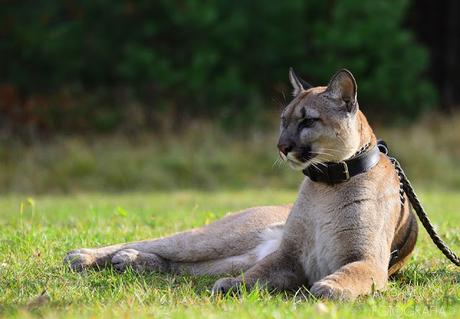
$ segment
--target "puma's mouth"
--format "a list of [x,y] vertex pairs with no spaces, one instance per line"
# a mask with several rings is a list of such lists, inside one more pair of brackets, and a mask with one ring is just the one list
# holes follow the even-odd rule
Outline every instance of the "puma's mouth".
[[280,154],[281,158],[285,161],[287,161],[290,167],[295,170],[302,170],[308,167],[311,163],[311,161],[316,155],[312,152],[310,147],[304,147],[290,152],[286,155],[284,155],[281,151]]
[[300,162],[294,159],[289,159],[288,157],[287,161],[290,167],[295,170],[302,170],[308,167],[309,165],[309,163]]
[[315,157],[315,155],[312,151],[312,150],[311,146],[304,146],[306,147],[301,147],[297,150],[294,153],[295,158],[300,162],[302,163],[306,163],[310,161],[311,159]]

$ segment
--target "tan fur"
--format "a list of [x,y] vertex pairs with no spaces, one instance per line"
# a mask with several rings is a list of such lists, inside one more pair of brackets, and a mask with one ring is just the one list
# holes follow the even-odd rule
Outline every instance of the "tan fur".
[[[308,287],[314,296],[335,299],[349,299],[385,287],[389,276],[400,269],[414,248],[417,236],[417,223],[407,203],[401,208],[399,196],[399,180],[393,166],[386,156],[381,155],[379,163],[368,172],[356,176],[345,182],[334,185],[313,182],[307,178],[302,182],[297,200],[292,206],[277,206],[252,208],[235,214],[231,214],[210,225],[164,238],[92,249],[81,249],[69,252],[65,259],[73,269],[82,270],[90,267],[111,265],[120,270],[131,267],[139,271],[156,271],[198,274],[244,274],[237,277],[222,278],[216,282],[213,288],[213,292],[223,292],[238,288],[243,281],[248,289],[257,284],[276,290],[297,289],[302,286]],[[290,71],[290,78],[294,88],[295,97],[283,112],[279,145],[289,145],[289,149],[280,147],[287,152],[280,155],[294,168],[299,169],[331,161],[336,162],[347,159],[366,144],[375,145],[376,139],[365,117],[358,107],[356,95],[357,87],[353,76],[347,71],[342,71],[333,76],[328,86],[304,90],[294,73]],[[318,118],[311,127],[300,129],[299,123],[310,117]],[[314,158],[301,157],[307,146]],[[394,258],[390,260],[392,252],[397,252]]]

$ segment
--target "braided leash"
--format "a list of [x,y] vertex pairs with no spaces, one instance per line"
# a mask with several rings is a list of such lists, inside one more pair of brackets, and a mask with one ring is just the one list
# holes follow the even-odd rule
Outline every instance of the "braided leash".
[[[460,259],[445,243],[439,236],[436,232],[423,207],[414,191],[412,186],[401,166],[399,162],[394,158],[388,156],[388,149],[384,141],[379,141],[378,144],[379,148],[383,153],[387,155],[395,167],[401,182],[402,191],[406,193],[411,204],[424,227],[428,233],[433,242],[438,248],[451,262],[460,267]],[[402,204],[403,202],[404,196],[402,196]]]

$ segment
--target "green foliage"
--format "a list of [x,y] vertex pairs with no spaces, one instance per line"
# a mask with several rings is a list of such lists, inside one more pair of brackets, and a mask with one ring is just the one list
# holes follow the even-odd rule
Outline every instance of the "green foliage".
[[[163,236],[202,225],[219,219],[228,211],[236,211],[251,206],[290,203],[296,198],[296,192],[271,189],[259,190],[249,189],[236,192],[193,192],[102,194],[81,194],[77,196],[40,196],[30,199],[20,196],[1,196],[0,201],[0,318],[9,318],[229,318],[332,318],[457,318],[460,311],[460,275],[457,269],[442,255],[422,229],[414,254],[402,272],[390,282],[387,291],[360,298],[353,302],[325,302],[323,306],[313,299],[302,299],[302,294],[286,293],[270,294],[266,291],[256,290],[238,297],[211,297],[209,290],[216,278],[157,274],[140,274],[130,271],[121,274],[109,269],[100,272],[72,273],[61,263],[67,250]],[[450,245],[457,250],[460,243],[460,213],[460,192],[422,192],[421,198],[438,230]],[[49,297],[41,302],[36,299],[45,289]]]
[[[426,51],[415,42],[410,32],[401,28],[408,1],[305,1],[301,0],[285,1],[169,1],[72,1],[58,2],[49,0],[26,3],[20,1],[3,4],[0,14],[1,34],[7,41],[0,41],[0,57],[2,61],[2,82],[11,83],[34,102],[34,108],[23,106],[23,112],[38,125],[53,130],[69,130],[93,128],[104,131],[121,127],[132,119],[127,105],[134,101],[139,104],[143,116],[155,120],[133,124],[154,126],[161,122],[165,114],[179,126],[187,122],[189,116],[218,118],[227,126],[252,124],[259,111],[273,108],[273,99],[280,92],[288,94],[287,70],[290,65],[315,84],[325,84],[334,71],[343,67],[351,69],[358,79],[362,105],[380,115],[384,112],[388,117],[417,115],[434,103],[433,87],[422,76],[428,61]],[[44,95],[57,98],[36,99]]]

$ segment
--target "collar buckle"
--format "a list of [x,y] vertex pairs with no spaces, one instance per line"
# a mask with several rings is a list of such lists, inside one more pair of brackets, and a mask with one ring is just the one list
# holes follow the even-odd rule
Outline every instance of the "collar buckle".
[[331,163],[333,162],[325,163],[318,167],[311,165],[303,170],[303,174],[308,177],[314,182],[320,182],[332,185],[348,181],[354,176],[366,172],[379,163],[381,153],[376,146],[371,149],[358,154],[347,160]]
[[350,179],[350,175],[347,163],[345,162],[347,161],[342,161],[338,163],[341,164],[343,169],[343,173],[345,174],[345,180],[343,181],[348,181]]

